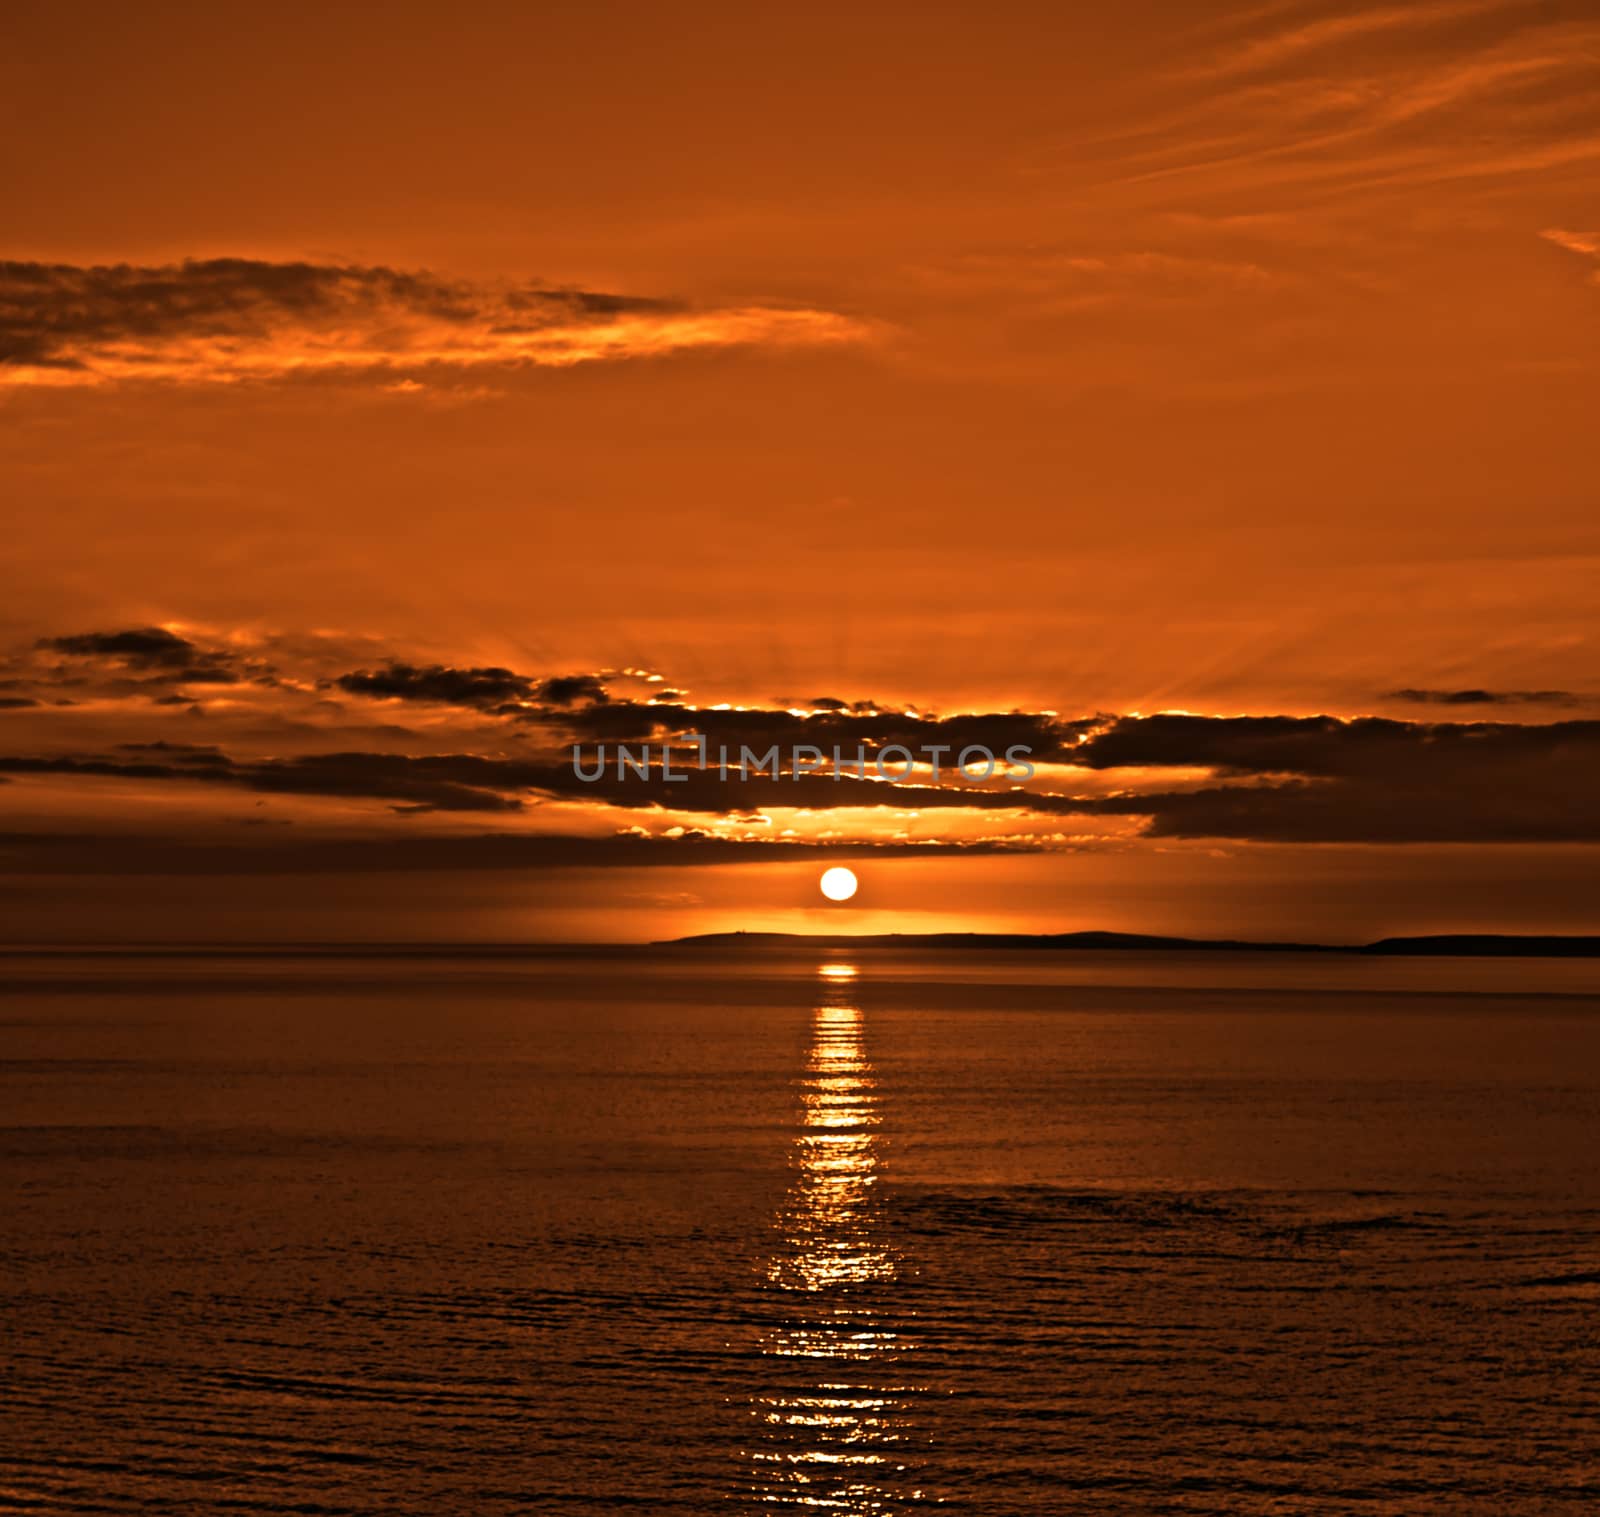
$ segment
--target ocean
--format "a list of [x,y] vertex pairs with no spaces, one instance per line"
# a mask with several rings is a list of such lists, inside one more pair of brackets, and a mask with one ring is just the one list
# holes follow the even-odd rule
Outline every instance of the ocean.
[[1600,963],[1165,952],[414,950],[0,953],[0,1164],[6,1199],[0,1251],[0,1509],[56,1513],[886,1513],[1590,1513],[1600,1495]]

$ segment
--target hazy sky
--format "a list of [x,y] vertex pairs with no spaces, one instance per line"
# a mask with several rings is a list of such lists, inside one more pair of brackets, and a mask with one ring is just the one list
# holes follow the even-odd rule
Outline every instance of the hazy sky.
[[[1600,326],[1600,13],[1586,3],[670,7],[11,5],[0,45],[0,487],[9,506],[0,619],[0,811],[9,937],[649,937],[709,927],[1083,927],[1342,936],[1460,927],[1593,929],[1598,907],[1595,417]],[[829,781],[591,791],[570,784],[570,741],[666,739],[710,720],[779,741],[937,742],[945,720],[1031,746],[1035,778],[870,795]],[[822,913],[813,880],[835,847],[861,849],[858,904]]]

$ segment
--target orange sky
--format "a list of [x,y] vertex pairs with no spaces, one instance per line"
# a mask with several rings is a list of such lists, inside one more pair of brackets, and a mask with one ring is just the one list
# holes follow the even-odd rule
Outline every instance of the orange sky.
[[[1594,435],[1600,294],[1600,19],[1591,3],[1414,5],[695,7],[272,7],[12,5],[0,54],[6,228],[0,270],[0,476],[9,505],[0,608],[0,799],[10,936],[647,936],[734,925],[807,927],[815,857],[695,853],[693,836],[872,846],[851,925],[1069,927],[1350,935],[1454,926],[1576,930],[1594,926],[1597,504]],[[540,682],[588,674],[613,708],[750,706],[753,722],[824,697],[917,721],[961,712],[1099,724],[1019,805],[904,805],[605,805],[539,779],[592,699],[550,703]],[[657,837],[649,862],[550,849],[490,867],[483,837],[605,839],[625,829]],[[387,695],[350,680],[401,666],[511,674],[513,710],[421,680]],[[1212,717],[1384,719],[1392,726],[1235,729],[1136,725],[1165,709]],[[114,639],[163,628],[188,652]]]

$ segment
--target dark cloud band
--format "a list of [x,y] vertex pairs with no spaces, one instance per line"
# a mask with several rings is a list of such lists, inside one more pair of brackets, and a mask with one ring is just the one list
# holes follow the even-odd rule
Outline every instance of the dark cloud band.
[[[895,813],[969,814],[969,830],[1025,830],[1030,818],[1042,837],[1069,825],[1135,827],[1150,837],[1308,843],[1600,842],[1600,806],[1592,780],[1600,765],[1600,721],[1409,721],[1384,717],[1151,715],[1062,717],[1047,711],[934,714],[881,708],[870,700],[818,697],[807,706],[697,707],[684,698],[635,698],[640,671],[524,672],[496,665],[388,662],[287,684],[262,657],[155,626],[48,637],[5,670],[9,756],[0,757],[0,776],[201,785],[257,794],[373,801],[395,813],[520,814],[554,803],[588,808],[617,827],[703,817],[742,827],[764,825],[766,812],[858,813],[861,832],[887,830]],[[232,729],[229,740],[205,746],[158,736],[176,716],[149,704],[152,688],[184,714],[205,708],[209,684],[238,704],[240,691],[272,708],[295,697],[318,706],[318,722]],[[77,708],[142,713],[142,740],[97,749],[63,739],[57,707],[70,687]],[[968,748],[1026,755],[1033,777],[1002,768],[981,781],[952,768]],[[895,755],[896,781],[843,765],[812,772],[797,754]],[[790,755],[765,770],[704,762],[694,744],[713,752]],[[626,747],[645,757],[637,764],[575,765],[574,754]],[[421,716],[420,731],[361,714],[402,708]],[[53,721],[54,743],[29,753],[18,736]],[[291,751],[266,747],[260,732],[294,732]],[[1467,705],[1489,692],[1466,689],[1437,704]],[[919,766],[902,771],[899,749]]]

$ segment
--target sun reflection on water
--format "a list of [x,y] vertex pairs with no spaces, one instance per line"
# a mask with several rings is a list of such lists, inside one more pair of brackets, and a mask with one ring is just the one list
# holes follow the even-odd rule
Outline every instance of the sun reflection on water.
[[885,1317],[884,1307],[902,1264],[888,1237],[877,1196],[881,1117],[875,1072],[865,1053],[862,1011],[849,999],[858,971],[852,964],[827,964],[818,969],[822,985],[804,1077],[800,1082],[803,1124],[792,1148],[793,1181],[775,1222],[779,1240],[765,1270],[782,1315],[760,1338],[760,1354],[788,1367],[765,1393],[751,1398],[762,1441],[748,1454],[753,1466],[750,1495],[762,1504],[872,1514],[926,1500],[911,1471],[910,1406],[922,1387],[902,1383],[912,1345]]

